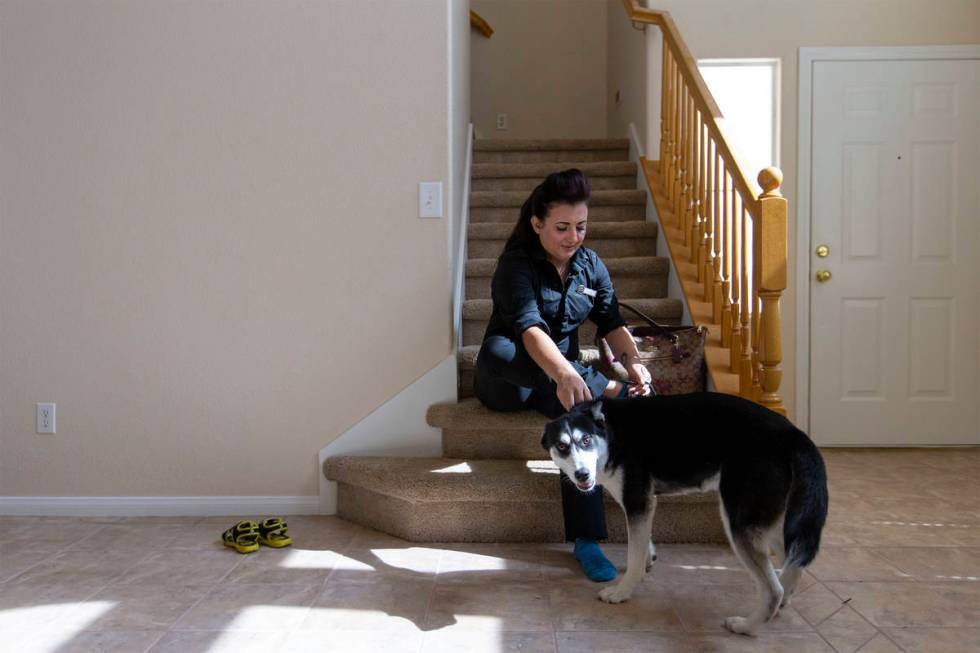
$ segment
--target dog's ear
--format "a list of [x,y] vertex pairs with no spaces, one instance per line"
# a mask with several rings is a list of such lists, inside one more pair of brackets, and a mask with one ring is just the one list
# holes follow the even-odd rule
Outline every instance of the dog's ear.
[[547,431],[545,431],[542,436],[541,441],[541,445],[544,450],[548,451],[550,448],[548,444],[548,435]]
[[590,408],[590,413],[594,421],[598,424],[604,424],[605,418],[603,411],[603,405],[602,398],[594,400]]

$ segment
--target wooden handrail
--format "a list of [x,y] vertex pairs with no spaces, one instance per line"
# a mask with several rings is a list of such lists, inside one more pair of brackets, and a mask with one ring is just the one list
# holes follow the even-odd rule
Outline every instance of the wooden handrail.
[[494,31],[488,23],[487,21],[474,11],[470,9],[470,20],[471,28],[475,28],[485,37],[490,38],[494,32]]
[[723,115],[716,103],[699,71],[696,60],[691,54],[681,36],[669,12],[650,10],[639,6],[635,0],[623,0],[629,19],[635,23],[655,25],[660,28],[676,61],[686,64],[678,66],[680,74],[683,76],[695,104],[702,115],[710,116],[713,120],[707,121],[708,128],[719,148],[719,153],[726,162],[730,170],[735,171],[732,176],[737,190],[745,197],[758,198],[758,194],[750,181],[753,177],[745,172],[734,155],[729,144],[730,139],[724,134]]
[[622,0],[631,22],[658,26],[663,34],[660,160],[656,163],[643,159],[644,170],[690,314],[699,325],[708,326],[709,336],[706,354],[710,374],[717,390],[741,395],[781,413],[786,413],[779,391],[781,380],[781,322],[778,303],[786,285],[787,251],[787,202],[779,192],[783,174],[776,168],[765,168],[757,177],[762,194],[756,190],[731,148],[723,117],[669,13],[644,9],[633,0]]

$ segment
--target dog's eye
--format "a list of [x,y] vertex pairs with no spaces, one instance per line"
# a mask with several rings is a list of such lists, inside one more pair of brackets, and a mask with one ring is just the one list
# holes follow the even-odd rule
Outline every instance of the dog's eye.
[[569,445],[564,442],[560,442],[556,444],[556,449],[561,453],[567,453],[569,449]]
[[591,438],[588,436],[583,436],[581,440],[581,446],[586,448],[590,446],[591,444]]

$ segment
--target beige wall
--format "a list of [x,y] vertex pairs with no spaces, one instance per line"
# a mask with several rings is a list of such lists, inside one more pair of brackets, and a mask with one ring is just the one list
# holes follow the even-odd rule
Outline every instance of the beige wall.
[[[472,113],[474,126],[481,138],[577,138],[604,137],[606,130],[606,6],[604,0],[472,0],[472,9],[485,18],[495,31],[490,40],[475,32],[472,37]],[[507,131],[495,130],[497,113],[508,113],[510,126]]]
[[[622,0],[607,0],[607,39],[608,45],[607,68],[607,136],[612,137],[628,137],[630,122],[635,125],[641,145],[646,146],[648,123],[653,125],[648,114],[648,89],[653,92],[659,102],[659,85],[648,82],[647,42],[644,32],[634,29],[626,17]],[[659,40],[659,30],[650,30],[656,32]]]
[[[797,232],[796,224],[798,113],[798,48],[813,46],[872,46],[980,44],[980,2],[973,0],[786,0],[777,3],[764,0],[651,0],[650,5],[653,9],[669,11],[695,58],[761,57],[781,59],[781,167],[785,176],[783,191],[789,200],[790,217],[789,248],[791,257],[795,260]],[[805,326],[796,324],[795,261],[790,268],[789,288],[782,303],[784,342],[783,393],[791,415],[795,412],[796,330]],[[651,122],[648,154],[655,157],[657,127]],[[610,19],[626,22],[625,10],[610,12]],[[659,55],[652,72],[659,85]]]
[[[417,182],[451,179],[448,59],[450,0],[308,2],[207,3],[3,2],[0,6],[0,175],[2,206],[0,229],[0,495],[316,495],[318,449],[444,358],[450,352],[446,220],[417,219]],[[58,402],[58,434],[34,434],[34,404],[39,401]]]

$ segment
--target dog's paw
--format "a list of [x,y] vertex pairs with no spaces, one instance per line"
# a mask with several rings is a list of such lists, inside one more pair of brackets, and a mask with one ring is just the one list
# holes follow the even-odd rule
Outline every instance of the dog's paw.
[[754,629],[750,624],[748,619],[736,616],[727,618],[724,624],[727,629],[733,633],[751,636],[754,635]]
[[791,596],[789,595],[784,595],[784,596],[779,605],[779,609],[781,610],[789,606],[791,602]]
[[631,597],[632,590],[621,587],[621,583],[604,588],[599,593],[599,599],[605,602],[614,604],[625,602]]

